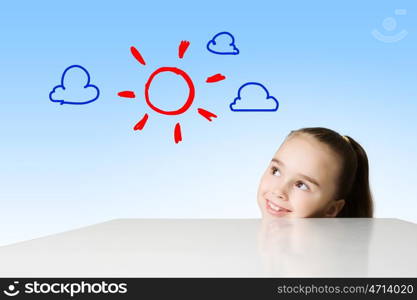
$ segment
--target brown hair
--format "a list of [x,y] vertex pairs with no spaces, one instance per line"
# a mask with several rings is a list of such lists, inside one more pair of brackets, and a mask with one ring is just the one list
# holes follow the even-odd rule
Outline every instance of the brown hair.
[[330,147],[342,160],[342,166],[341,173],[339,177],[338,188],[336,199],[345,199],[345,204],[337,217],[364,217],[371,218],[373,215],[373,202],[369,184],[369,172],[368,159],[365,150],[352,138],[348,136],[342,136],[338,133],[330,129],[319,127],[304,128],[290,132],[289,137],[295,134],[308,134],[314,137],[319,141]]

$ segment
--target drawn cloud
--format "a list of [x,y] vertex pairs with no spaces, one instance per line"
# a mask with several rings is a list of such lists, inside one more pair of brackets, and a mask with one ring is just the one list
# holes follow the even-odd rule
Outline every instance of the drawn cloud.
[[70,104],[77,105],[86,104],[94,101],[98,99],[100,93],[98,87],[94,85],[90,84],[90,76],[87,70],[83,67],[79,65],[73,65],[67,68],[66,68],[62,75],[61,80],[61,84],[53,88],[49,95],[49,99],[53,102],[58,102],[62,105],[63,104]]
[[230,109],[233,111],[277,111],[279,106],[278,100],[272,96],[270,96],[268,90],[262,84],[255,82],[248,82],[241,86],[238,91],[238,95],[230,105]]
[[239,50],[236,46],[235,44],[235,40],[232,34],[228,32],[221,32],[217,34],[207,43],[207,50],[215,54],[224,55],[237,55],[239,54]]

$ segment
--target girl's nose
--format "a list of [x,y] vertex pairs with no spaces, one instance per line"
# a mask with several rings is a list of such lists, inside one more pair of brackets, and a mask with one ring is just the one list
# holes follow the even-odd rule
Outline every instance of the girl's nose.
[[276,197],[286,201],[288,200],[288,187],[287,183],[286,183],[282,181],[275,183],[275,185],[273,187],[272,192]]

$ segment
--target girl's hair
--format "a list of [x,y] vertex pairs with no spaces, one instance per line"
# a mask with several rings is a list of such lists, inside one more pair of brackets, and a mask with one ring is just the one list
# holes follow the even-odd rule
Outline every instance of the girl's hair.
[[311,128],[304,128],[290,132],[289,137],[296,134],[308,134],[314,137],[319,141],[327,145],[341,158],[342,164],[341,172],[338,183],[338,189],[336,193],[336,199],[345,199],[345,204],[337,217],[364,217],[371,218],[373,215],[373,202],[369,184],[369,172],[368,159],[365,150],[352,138],[348,136],[342,136],[338,133],[330,129],[317,127]]

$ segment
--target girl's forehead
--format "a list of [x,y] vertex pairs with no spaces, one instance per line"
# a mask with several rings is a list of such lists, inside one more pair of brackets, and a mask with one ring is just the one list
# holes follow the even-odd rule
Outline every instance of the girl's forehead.
[[307,134],[294,134],[286,139],[280,147],[274,156],[274,158],[278,160],[290,171],[298,173],[303,172],[310,176],[318,176],[322,177],[327,176],[336,176],[338,173],[341,165],[340,160],[334,151],[332,151],[330,147],[314,138],[314,137]]

